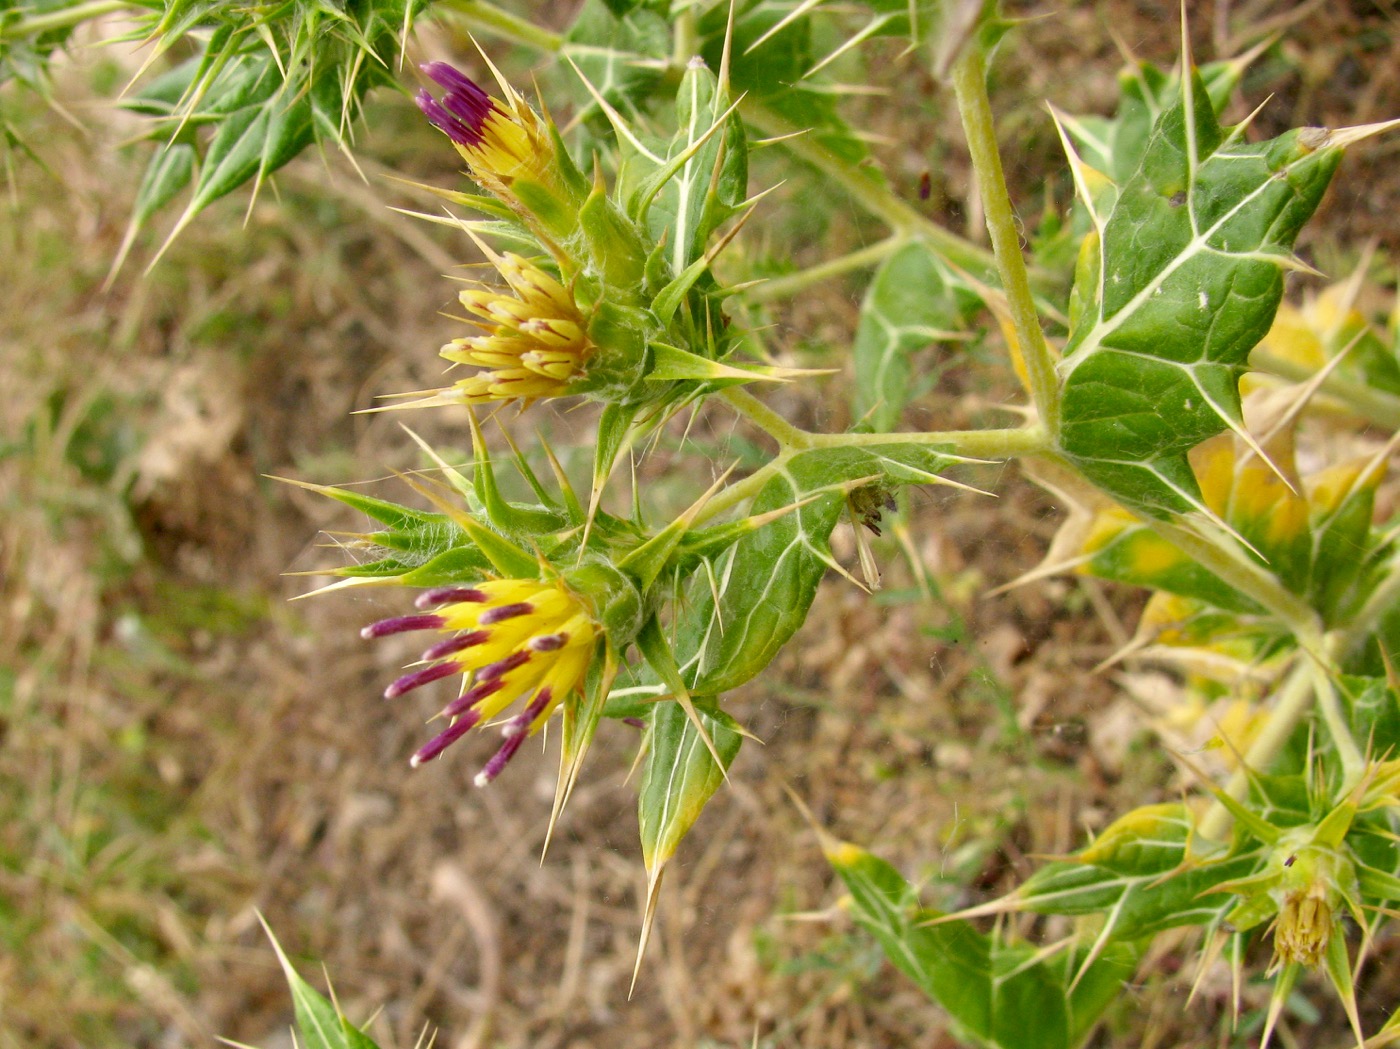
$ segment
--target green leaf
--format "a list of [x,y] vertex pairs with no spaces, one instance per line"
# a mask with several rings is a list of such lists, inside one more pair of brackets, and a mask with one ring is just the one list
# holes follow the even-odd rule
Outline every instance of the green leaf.
[[[717,227],[736,213],[745,196],[747,185],[747,150],[742,123],[736,113],[723,117],[732,100],[703,61],[697,59],[686,69],[676,99],[678,129],[665,154],[669,163],[658,172],[665,180],[647,213],[647,223],[655,239],[666,241],[672,273],[678,276],[704,256],[708,240]],[[644,184],[640,192],[649,192]]]
[[[1131,65],[1119,73],[1120,101],[1114,118],[1078,117],[1065,119],[1065,125],[1082,160],[1118,184],[1126,183],[1137,170],[1143,158],[1154,126],[1180,92],[1179,72],[1164,70],[1150,63],[1142,62]],[[1211,62],[1197,70],[1217,116],[1225,107],[1254,55],[1250,54],[1232,60]]]
[[719,711],[704,709],[704,701],[698,701],[697,714],[723,762],[722,768],[717,764],[698,728],[678,702],[662,702],[651,705],[647,763],[639,795],[639,824],[643,859],[650,876],[666,864],[722,782],[742,743],[742,735],[733,726],[733,721]]
[[667,21],[656,13],[634,5],[630,11],[623,12],[602,0],[586,0],[563,40],[562,54],[571,60],[604,99],[625,111],[642,105],[662,80],[661,69],[669,56],[670,36]]
[[896,428],[905,405],[921,392],[914,380],[913,353],[931,345],[963,337],[960,331],[973,295],[932,250],[920,242],[912,242],[888,257],[876,272],[863,303],[853,351],[855,382],[853,389],[853,416],[874,431],[881,432]]
[[1376,677],[1344,676],[1337,681],[1338,693],[1350,711],[1352,730],[1357,739],[1365,739],[1371,752],[1377,755],[1400,756],[1400,699],[1384,678]]
[[[764,0],[741,6],[736,18],[730,56],[731,88],[735,96],[743,95],[783,118],[792,128],[803,130],[816,143],[850,165],[859,164],[870,156],[865,143],[840,115],[837,94],[818,77],[807,77],[815,64],[811,43],[812,29],[810,17],[796,17],[775,33],[775,26],[794,12],[791,4]],[[728,4],[715,4],[700,18],[701,52],[710,69],[721,69],[728,18]],[[867,172],[872,181],[883,182],[883,177],[874,170]]]
[[892,866],[855,846],[842,843],[828,850],[828,859],[851,894],[855,920],[874,935],[890,961],[944,1007],[968,1039],[1000,1049],[1071,1049],[1080,1043],[1132,974],[1136,951],[1126,944],[1113,945],[1085,967],[1083,955],[1071,949],[1043,959],[1033,947],[1005,944],[998,938],[980,934],[966,921],[952,920],[925,925],[942,914],[919,907],[915,891]]
[[1120,819],[1075,860],[1051,863],[1037,871],[1006,900],[1004,908],[1050,914],[1104,916],[1105,926],[1100,935],[1105,942],[1141,939],[1170,927],[1213,922],[1236,903],[1233,895],[1212,891],[1214,886],[1250,874],[1264,863],[1261,850],[1205,861],[1188,855],[1192,819],[1182,805],[1157,805],[1138,810]]
[[189,214],[196,214],[214,201],[238,188],[255,176],[265,176],[294,156],[312,140],[311,109],[307,98],[288,105],[283,97],[274,102],[251,105],[237,111],[224,120],[210,145],[188,209]]
[[845,507],[845,494],[851,483],[872,477],[894,485],[937,482],[952,459],[927,445],[890,445],[813,450],[792,456],[756,497],[750,511],[755,515],[787,507],[795,509],[740,539],[723,556],[711,574],[703,572],[692,589],[695,603],[687,612],[681,631],[682,668],[695,694],[719,695],[759,674],[804,621],[825,570],[835,565],[827,540]]
[[190,144],[172,143],[153,155],[142,178],[133,210],[132,223],[138,227],[146,222],[190,183],[194,174],[195,149]]
[[297,1025],[302,1045],[307,1049],[378,1049],[376,1042],[349,1021],[332,1002],[328,1000],[299,976],[264,920],[264,930],[271,941],[291,991]]
[[1158,516],[1202,508],[1201,494],[1186,458],[1186,450],[1241,420],[1238,383],[1250,350],[1268,330],[1282,293],[1284,264],[1297,233],[1315,209],[1342,155],[1317,129],[1290,132],[1269,142],[1251,143],[1221,130],[1199,75],[1187,78],[1176,102],[1157,119],[1138,171],[1124,184],[1101,232],[1098,267],[1087,267],[1075,292],[1085,305],[1061,364],[1063,387],[1061,448],[1090,479],[1130,507]]

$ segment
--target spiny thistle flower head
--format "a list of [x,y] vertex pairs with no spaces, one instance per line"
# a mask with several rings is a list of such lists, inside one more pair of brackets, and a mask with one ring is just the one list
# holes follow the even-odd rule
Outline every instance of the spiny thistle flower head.
[[581,687],[594,653],[599,629],[585,601],[558,580],[494,579],[468,585],[441,587],[426,591],[416,600],[421,613],[390,618],[367,626],[361,632],[366,640],[416,630],[436,630],[448,635],[422,652],[421,666],[390,683],[384,697],[394,699],[431,682],[462,673],[465,678],[461,694],[440,711],[450,724],[412,757],[414,767],[439,757],[450,744],[519,701],[525,706],[500,723],[504,742],[473,780],[480,787],[495,779],[529,735],[537,731],[566,697]]
[[1275,964],[1300,963],[1313,968],[1320,963],[1333,932],[1341,891],[1337,884],[1340,864],[1349,861],[1335,850],[1306,847],[1293,855],[1279,886],[1273,892],[1280,905],[1274,937]]
[[419,69],[444,90],[442,100],[437,100],[426,90],[419,91],[415,101],[431,123],[449,136],[474,173],[498,180],[507,185],[518,176],[544,173],[554,161],[554,149],[546,128],[540,117],[513,92],[506,102],[494,98],[467,76],[447,62],[424,63]]
[[579,210],[587,196],[587,184],[557,142],[551,125],[508,86],[503,86],[505,100],[495,98],[447,62],[428,62],[419,68],[444,91],[440,101],[424,89],[416,97],[416,103],[431,123],[448,135],[468,165],[472,176],[484,189],[509,204],[523,216],[533,218],[552,236],[568,237],[577,226]]
[[1360,913],[1360,891],[1355,860],[1344,838],[1355,810],[1352,805],[1340,805],[1319,823],[1291,828],[1274,836],[1264,867],[1255,874],[1217,885],[1216,889],[1235,893],[1244,898],[1226,919],[1235,929],[1248,929],[1270,917],[1274,919],[1274,955],[1272,969],[1296,963],[1315,968],[1325,957],[1344,910],[1356,916]]
[[568,290],[546,272],[518,255],[507,253],[492,260],[510,288],[510,294],[484,285],[462,291],[460,301],[486,334],[453,340],[440,351],[446,360],[480,369],[476,375],[458,381],[450,394],[466,403],[535,399],[562,396],[580,376],[595,348],[587,333],[585,319]]

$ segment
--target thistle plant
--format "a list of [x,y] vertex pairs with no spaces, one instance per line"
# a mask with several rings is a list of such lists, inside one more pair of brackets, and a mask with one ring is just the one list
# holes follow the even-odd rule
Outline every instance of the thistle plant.
[[[1113,117],[1053,113],[1077,199],[1028,261],[999,161],[985,77],[999,38],[1014,29],[989,5],[681,5],[623,0],[587,4],[563,37],[475,0],[453,6],[472,27],[562,55],[577,75],[574,96],[531,102],[481,55],[494,87],[438,57],[422,66],[416,105],[461,156],[468,187],[423,187],[454,209],[451,222],[494,271],[459,294],[469,331],[445,345],[446,386],[397,396],[387,408],[451,411],[473,446],[470,470],[429,449],[434,479],[411,478],[415,506],[301,481],[376,523],[340,543],[363,556],[330,587],[401,587],[403,613],[365,627],[364,638],[432,631],[422,658],[386,688],[390,701],[452,681],[436,733],[410,760],[452,777],[468,737],[497,729],[502,742],[473,776],[478,787],[507,776],[510,757],[553,718],[560,722],[560,770],[551,827],[562,815],[604,721],[640,726],[639,827],[647,884],[638,969],[668,863],[726,777],[747,735],[733,692],[762,673],[801,627],[828,571],[877,587],[877,557],[863,547],[861,580],[849,576],[829,546],[843,518],[879,534],[882,513],[911,485],[965,486],[965,464],[1015,458],[1070,510],[1036,577],[1073,572],[1152,591],[1133,641],[1112,659],[1176,664],[1188,692],[1240,696],[1249,732],[1219,734],[1217,768],[1174,753],[1190,795],[1130,810],[1074,855],[1046,863],[1010,894],[952,915],[927,906],[894,867],[817,829],[855,915],[897,966],[942,1004],[971,1045],[1069,1047],[1082,1044],[1159,932],[1200,928],[1199,974],[1228,958],[1238,981],[1251,942],[1269,941],[1267,1044],[1298,977],[1318,968],[1343,1002],[1357,1045],[1366,1044],[1354,988],[1371,943],[1400,898],[1399,744],[1400,562],[1393,511],[1379,499],[1400,426],[1400,310],[1383,320],[1356,309],[1357,279],[1286,306],[1287,276],[1312,270],[1293,250],[1349,148],[1400,124],[1294,129],[1270,140],[1220,121],[1253,55],[1196,67],[1184,32],[1176,71],[1130,63]],[[279,23],[262,53],[255,28],[209,16],[207,51],[137,96],[153,118],[218,122],[182,225],[238,172],[261,179],[299,145],[349,123],[375,57],[384,67],[418,10],[412,7],[345,17],[336,46],[360,48],[329,80],[275,79],[267,62],[304,44],[298,22]],[[862,166],[863,144],[842,118],[827,70],[877,38],[900,39],[952,88],[987,221],[990,252],[922,219]],[[764,285],[727,254],[763,206],[749,184],[749,151],[801,131],[779,143],[892,229],[881,244]],[[833,274],[874,267],[851,352],[853,427],[833,434],[801,429],[774,409],[767,391],[812,373],[774,366],[754,311],[761,302],[805,293]],[[991,320],[1025,396],[1014,428],[934,431],[899,429],[920,382],[917,348],[958,339],[982,316]],[[618,467],[682,428],[684,411],[735,415],[768,442],[763,461],[727,470],[675,517],[658,524],[642,496],[617,511]],[[577,487],[553,450],[496,410],[503,436],[489,441],[475,412],[556,400],[595,404],[589,484]],[[977,920],[1016,912],[1069,918],[1074,934],[1048,948]],[[212,120],[231,68],[244,69],[256,112]],[[1345,458],[1319,437],[1369,427]],[[147,26],[157,39],[177,30],[170,10]],[[571,132],[548,115],[569,106],[580,114]],[[811,42],[835,34],[843,43],[823,57]],[[138,226],[164,189],[142,195]]]

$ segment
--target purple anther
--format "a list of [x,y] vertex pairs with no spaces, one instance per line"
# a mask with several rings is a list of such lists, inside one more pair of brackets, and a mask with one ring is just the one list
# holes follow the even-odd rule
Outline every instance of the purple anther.
[[619,719],[624,723],[629,725],[637,729],[644,729],[648,726],[644,719],[636,717],[626,717]]
[[418,750],[411,759],[411,766],[415,768],[440,756],[445,749],[475,727],[480,719],[479,712],[470,711]]
[[460,668],[454,663],[449,662],[426,667],[398,678],[387,687],[383,695],[387,699],[393,699],[429,683],[460,672]]
[[537,636],[529,640],[528,647],[536,652],[546,652],[555,651],[563,647],[569,639],[569,635],[563,632]]
[[422,609],[450,603],[483,603],[489,599],[487,594],[477,588],[455,586],[433,588],[419,595],[415,602],[416,607]]
[[425,614],[394,617],[376,622],[361,629],[361,637],[368,640],[410,631],[441,628],[445,622],[442,617],[434,614]]
[[506,620],[531,613],[535,610],[533,605],[528,602],[518,602],[513,604],[501,605],[487,610],[478,617],[478,625],[487,626],[502,622]]
[[503,681],[497,680],[476,684],[442,710],[442,716],[449,717],[455,717],[470,709],[490,695],[501,690],[504,685]]
[[477,672],[475,680],[482,683],[497,680],[507,673],[529,662],[531,656],[530,652],[517,651],[501,660],[483,667]]
[[464,123],[441,105],[426,90],[420,90],[415,97],[415,102],[433,126],[444,132],[455,143],[466,146],[476,146],[482,137],[470,126]]
[[489,631],[475,630],[438,642],[426,650],[422,656],[423,662],[432,662],[457,653],[487,640],[490,635]]
[[506,739],[500,747],[473,780],[475,786],[483,788],[496,778],[519,749],[527,737],[525,733],[521,733]]

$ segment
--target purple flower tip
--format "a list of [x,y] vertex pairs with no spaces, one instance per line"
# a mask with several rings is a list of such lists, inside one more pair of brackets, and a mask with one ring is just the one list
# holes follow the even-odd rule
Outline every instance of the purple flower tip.
[[528,602],[518,602],[511,604],[499,605],[482,613],[477,621],[480,626],[488,626],[523,615],[528,615],[534,611],[534,606]]
[[387,687],[384,694],[385,699],[394,699],[424,685],[459,672],[459,668],[455,663],[449,662],[425,667],[398,678]]
[[474,785],[479,788],[484,787],[494,780],[504,768],[527,738],[525,734],[521,733],[506,739],[502,745],[473,780]]
[[531,657],[529,652],[518,651],[498,661],[482,668],[477,672],[476,681],[484,684],[501,678],[507,673],[529,662]]
[[434,61],[421,64],[419,68],[427,77],[446,90],[484,96],[485,92],[467,76],[448,62]]
[[432,123],[460,145],[475,146],[483,140],[482,127],[495,108],[492,98],[467,76],[446,62],[430,62],[420,66],[421,71],[445,90],[440,103],[426,91],[420,91],[415,99],[418,106]]
[[473,728],[479,720],[479,712],[470,711],[418,750],[410,760],[411,767],[416,768],[427,762],[435,759],[449,746]]
[[537,636],[530,639],[527,646],[535,652],[546,652],[555,651],[561,648],[567,643],[569,636],[565,631],[557,633]]
[[369,640],[404,632],[426,629],[438,629],[444,625],[443,617],[433,614],[411,615],[394,617],[376,622],[365,627],[360,631],[362,638]]
[[457,653],[486,641],[490,635],[489,631],[476,630],[436,643],[425,651],[422,655],[423,662],[433,662]]
[[446,717],[456,717],[468,710],[488,696],[504,688],[504,682],[498,679],[491,681],[477,684],[444,708],[442,715]]
[[422,609],[450,603],[482,603],[488,600],[488,595],[481,590],[470,587],[449,586],[436,588],[423,592],[415,601],[416,607]]

